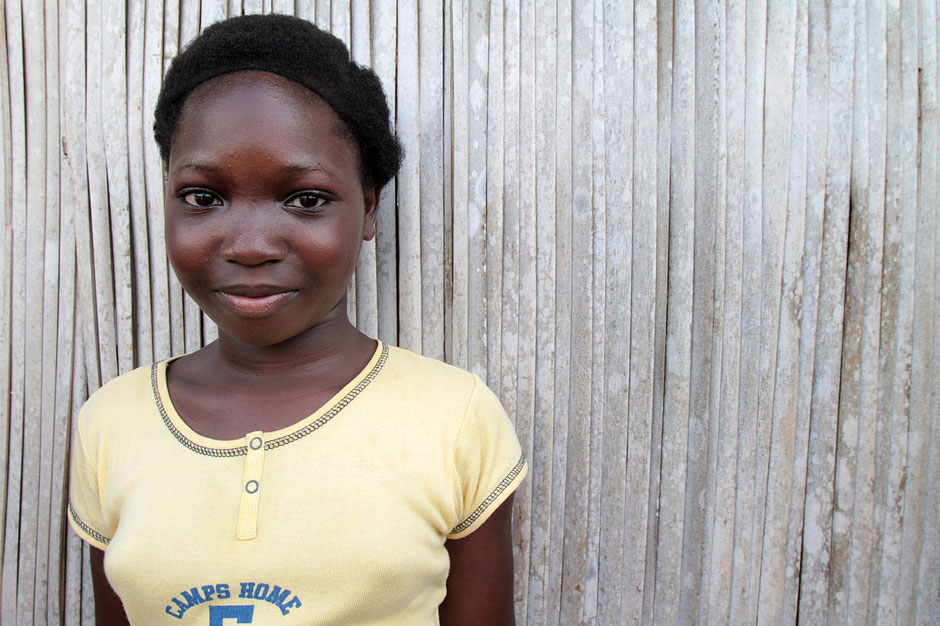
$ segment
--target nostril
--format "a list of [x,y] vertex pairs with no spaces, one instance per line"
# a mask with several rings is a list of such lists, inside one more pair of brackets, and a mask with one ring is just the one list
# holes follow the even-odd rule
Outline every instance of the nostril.
[[251,266],[280,261],[284,255],[283,248],[275,238],[258,233],[251,233],[243,231],[231,237],[222,247],[221,252],[222,258],[228,262]]

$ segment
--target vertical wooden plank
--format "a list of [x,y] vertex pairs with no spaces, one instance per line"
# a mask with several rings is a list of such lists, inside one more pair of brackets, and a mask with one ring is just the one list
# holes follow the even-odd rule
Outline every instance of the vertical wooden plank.
[[718,402],[718,421],[713,433],[716,449],[714,488],[709,495],[713,509],[707,517],[708,546],[703,569],[704,580],[699,615],[701,621],[711,623],[727,623],[730,618],[735,518],[736,461],[741,362],[743,248],[745,144],[745,64],[739,61],[745,58],[745,3],[733,1],[727,3],[719,32],[720,53],[719,114],[719,153],[724,152],[724,158],[720,160],[718,174],[721,184],[719,194],[724,206],[723,230],[716,233],[724,248],[724,266],[721,271],[721,281],[716,273],[716,286],[723,300],[723,318],[720,326],[721,362],[715,369],[721,373],[720,389],[715,390]]
[[[397,293],[398,289],[397,266],[397,179],[393,179],[384,189],[377,218],[376,255],[377,271],[378,335],[383,341],[398,344],[398,332]],[[397,17],[396,4],[387,0],[377,0],[371,4],[372,50],[372,66],[383,83],[393,122],[397,119],[396,89],[397,77],[396,56],[389,52],[396,49]]]
[[669,218],[668,303],[666,328],[665,391],[663,405],[662,458],[660,469],[658,534],[656,555],[655,596],[652,619],[654,623],[674,623],[679,620],[683,533],[685,520],[683,503],[686,490],[690,389],[691,331],[693,313],[694,187],[695,138],[694,133],[695,93],[694,3],[681,0],[674,4],[672,99],[670,155]]
[[[9,435],[14,417],[13,410],[17,402],[13,394],[12,357],[14,295],[13,290],[14,260],[16,251],[13,228],[15,217],[13,205],[15,182],[15,171],[20,167],[14,159],[14,111],[12,107],[15,96],[12,87],[17,81],[22,84],[21,72],[10,53],[7,36],[7,11],[4,5],[0,21],[0,50],[4,58],[0,65],[0,192],[2,199],[0,214],[2,218],[0,236],[0,267],[5,268],[0,274],[0,334],[0,356],[8,365],[0,369],[0,446],[0,466],[7,468],[9,452]],[[7,511],[6,489],[7,485],[7,475],[0,482],[0,520],[4,521],[4,531]],[[0,590],[0,617],[6,613],[7,601]],[[0,559],[0,582],[4,581],[6,569]],[[18,45],[13,41],[12,49],[17,49]],[[22,113],[22,106],[18,104],[18,111]],[[5,544],[5,540],[0,540],[0,544]],[[14,75],[11,83],[11,70]]]
[[466,230],[467,246],[465,260],[458,259],[455,251],[455,263],[466,263],[467,289],[466,362],[463,366],[485,379],[487,378],[486,363],[487,312],[488,308],[486,285],[486,225],[487,133],[486,90],[488,69],[489,37],[488,27],[490,8],[487,2],[472,0],[468,3],[466,52],[467,58],[467,72],[468,126],[467,189]]
[[592,31],[591,64],[592,73],[591,98],[591,202],[592,206],[591,243],[591,305],[592,311],[590,373],[591,387],[589,444],[587,448],[589,467],[587,483],[587,497],[588,507],[586,525],[585,578],[583,623],[597,623],[599,608],[601,536],[604,494],[603,487],[603,455],[606,390],[606,317],[607,229],[606,174],[607,170],[606,153],[605,96],[604,13],[602,0],[592,0],[591,27]]
[[[126,3],[115,1],[103,3],[101,17],[101,38],[99,53],[102,74],[100,82],[95,83],[97,106],[100,110],[106,170],[106,196],[102,196],[102,210],[107,205],[113,255],[111,267],[101,269],[113,273],[117,350],[119,374],[134,368],[134,329],[133,286],[134,263],[128,194],[127,116],[126,35]],[[121,50],[122,54],[114,54],[113,50]]]
[[[662,71],[657,54],[659,41],[655,1],[645,0],[635,6],[632,43],[633,68],[627,63],[623,69],[627,81],[634,87],[625,93],[625,108],[633,111],[632,126],[621,127],[620,146],[607,158],[610,165],[619,162],[628,145],[634,144],[632,190],[628,177],[623,187],[611,186],[608,196],[614,201],[630,198],[632,209],[630,236],[631,263],[618,262],[615,248],[607,253],[611,263],[619,266],[630,286],[623,288],[630,300],[629,321],[621,326],[630,333],[614,337],[623,352],[625,343],[629,340],[629,382],[625,510],[625,535],[623,551],[621,594],[621,616],[635,623],[644,619],[644,599],[647,581],[644,568],[635,564],[644,562],[646,539],[651,526],[650,487],[653,471],[653,424],[656,420],[656,361],[662,362],[656,339],[657,318],[666,312],[660,310],[660,296],[665,297],[665,285],[659,282],[660,272],[665,272],[665,230],[660,231],[661,221],[667,212],[658,210],[658,182],[660,174],[657,152],[661,134],[657,127],[658,111],[661,102],[658,81]],[[620,8],[621,20],[629,22],[629,11]],[[608,296],[608,308],[612,305],[617,295],[612,290]],[[615,169],[608,174],[610,182],[617,179]],[[608,368],[614,367],[618,359],[608,359]],[[611,204],[608,221],[617,213]],[[617,134],[610,137],[618,142]]]
[[[451,0],[443,0],[443,48],[442,52],[443,64],[442,107],[443,129],[443,174],[446,181],[450,181],[450,185],[445,185],[442,201],[444,233],[443,238],[443,256],[441,260],[444,267],[443,278],[443,306],[444,360],[449,363],[454,363],[454,330],[453,326],[454,272],[454,204],[454,154],[455,150],[454,137],[454,100],[453,96],[454,76],[454,8]],[[518,615],[520,606],[516,604]]]
[[485,353],[484,366],[487,379],[498,395],[500,378],[502,326],[502,314],[501,299],[504,257],[503,252],[503,199],[504,128],[502,122],[504,102],[503,74],[504,54],[503,1],[488,2],[487,46],[487,70],[485,80],[485,112],[486,127],[484,193],[484,216],[485,224],[484,255],[485,271],[483,283],[485,302]]
[[[852,138],[852,93],[854,45],[853,12],[852,2],[834,3],[828,6],[816,1],[810,3],[811,56],[813,52],[814,24],[825,22],[827,45],[828,62],[826,164],[817,323],[815,347],[816,355],[812,386],[812,394],[800,580],[799,615],[810,623],[826,622],[829,600],[829,572],[833,557],[832,535],[836,527],[833,504],[837,425],[841,365],[849,216],[849,193]],[[819,152],[810,146],[810,154]]]
[[[242,14],[248,15],[249,14],[260,14],[264,12],[264,4],[263,0],[242,0],[241,4],[242,8]],[[310,0],[307,2],[303,2],[303,6],[310,6],[309,10],[312,12],[315,8],[314,0]],[[303,16],[307,19],[311,21],[315,21],[310,18],[314,16]]]
[[115,313],[116,309],[112,271],[113,265],[108,201],[107,162],[104,143],[102,111],[100,100],[104,81],[102,62],[102,41],[104,36],[101,25],[103,8],[99,3],[86,7],[84,27],[85,31],[86,63],[84,123],[85,127],[85,157],[87,165],[90,220],[91,283],[93,298],[90,310],[96,312],[98,333],[97,342],[85,347],[97,350],[97,360],[100,364],[100,378],[94,382],[93,388],[117,375],[119,370],[117,345],[118,333]]
[[[882,415],[886,415],[887,439],[879,444],[878,474],[884,484],[878,522],[880,563],[874,563],[880,583],[872,588],[873,613],[880,623],[898,622],[901,587],[903,518],[910,459],[908,455],[911,412],[911,390],[917,226],[917,190],[918,92],[917,43],[919,36],[916,3],[890,2],[888,6],[888,138],[888,184],[895,189],[886,192],[885,259],[883,265],[883,281],[888,301],[892,306],[893,327],[886,329],[892,340],[883,347],[884,386]],[[883,328],[890,319],[883,313]]]
[[[780,413],[774,413],[778,347],[780,329],[784,258],[788,192],[787,179],[793,173],[789,170],[793,92],[795,8],[781,3],[769,3],[767,11],[767,45],[764,114],[764,129],[761,232],[762,238],[760,303],[760,328],[759,377],[754,472],[754,498],[750,505],[755,511],[751,533],[753,550],[749,571],[748,614],[760,619],[765,599],[760,596],[763,550],[770,547],[764,543],[768,498],[774,495],[774,486],[769,485],[773,430]],[[772,603],[773,599],[769,597],[765,601]]]
[[814,1],[798,6],[795,75],[804,85],[797,84],[794,102],[794,124],[801,116],[806,126],[804,151],[799,166],[805,170],[801,187],[797,192],[802,196],[800,203],[805,205],[805,223],[803,236],[802,301],[799,316],[799,357],[796,399],[788,520],[785,536],[785,576],[781,605],[782,619],[795,621],[798,615],[802,550],[811,413],[813,398],[813,378],[816,367],[816,340],[817,336],[822,255],[826,163],[824,157],[813,157],[826,154],[827,92],[828,57],[825,50],[828,45],[827,18],[825,7]]
[[848,604],[848,619],[857,622],[866,621],[872,613],[871,577],[873,572],[875,545],[874,531],[876,474],[877,431],[879,427],[878,398],[880,375],[879,360],[881,340],[882,291],[882,266],[884,251],[886,167],[886,15],[884,6],[874,2],[867,7],[866,20],[859,20],[866,30],[867,45],[863,48],[867,54],[867,91],[868,125],[864,130],[868,135],[867,167],[868,173],[864,262],[858,269],[864,276],[864,312],[862,318],[859,406],[858,411],[858,438],[856,464]]
[[854,508],[854,485],[858,452],[860,423],[858,415],[861,398],[862,329],[868,208],[867,190],[869,175],[867,164],[869,144],[868,125],[869,109],[868,105],[867,36],[864,4],[855,3],[852,27],[855,31],[853,142],[851,153],[849,242],[846,278],[845,325],[842,342],[842,369],[838,420],[832,546],[832,564],[829,583],[829,622],[847,622],[848,614]]
[[[534,467],[538,453],[535,447],[536,406],[539,389],[536,385],[537,326],[537,238],[535,183],[537,175],[536,133],[536,111],[532,100],[536,85],[535,24],[535,4],[533,0],[525,0],[519,5],[518,25],[512,28],[512,11],[507,12],[507,41],[517,35],[519,44],[518,93],[513,97],[507,96],[507,107],[518,107],[518,143],[519,177],[510,176],[508,162],[505,183],[519,195],[519,268],[518,309],[518,359],[515,403],[516,429],[530,466]],[[532,511],[535,505],[534,480],[530,478],[523,483],[517,492],[514,525],[522,549],[515,562],[517,618],[521,624],[527,623],[531,615],[531,568],[535,559]],[[507,190],[507,203],[512,194]],[[507,120],[507,128],[514,128]],[[504,337],[503,344],[511,343]]]
[[[97,346],[92,276],[91,247],[89,228],[89,202],[84,128],[85,116],[85,10],[82,3],[62,2],[60,17],[60,44],[62,92],[62,111],[61,115],[63,184],[61,194],[63,205],[69,214],[66,221],[74,231],[75,279],[75,318],[72,323],[75,330],[74,363],[69,381],[71,392],[66,407],[71,409],[67,418],[76,413],[87,394],[89,371],[94,371],[97,387],[98,357],[97,348],[86,350],[84,346]],[[78,536],[64,528],[66,553],[64,573],[65,579],[63,620],[69,624],[78,624],[80,617],[82,593],[81,548],[82,541]],[[66,429],[61,434],[67,451],[71,435],[70,420],[66,419]]]
[[[420,192],[416,197],[419,203],[420,263],[419,272],[421,329],[420,344],[423,355],[438,359],[444,359],[444,269],[441,263],[444,251],[444,237],[443,198],[448,184],[444,176],[443,111],[443,60],[442,56],[444,15],[442,3],[425,3],[418,3],[417,12],[418,73],[417,80],[420,138],[416,162],[419,166]],[[412,83],[403,83],[403,89],[413,91],[417,87]]]
[[272,13],[286,14],[289,15],[293,14],[295,9],[293,0],[273,0],[272,5]]
[[228,10],[227,0],[201,0],[199,17],[200,19],[200,32],[211,24],[226,18]]
[[673,93],[673,80],[672,73],[674,49],[674,8],[671,0],[657,0],[657,101],[657,132],[656,226],[655,317],[653,365],[653,403],[651,420],[650,465],[649,487],[647,492],[649,518],[647,526],[644,571],[642,620],[644,624],[651,624],[654,618],[659,532],[662,451],[666,368],[667,310],[670,202]]
[[447,313],[451,343],[448,347],[448,361],[466,369],[468,361],[469,268],[467,263],[469,240],[468,230],[470,133],[469,76],[469,11],[468,0],[453,0],[451,6],[450,21],[452,80],[448,97],[452,123],[451,138],[452,160],[451,217],[451,296]]
[[756,620],[756,611],[751,600],[758,594],[754,562],[760,558],[759,544],[754,538],[755,514],[754,505],[758,484],[754,469],[757,462],[761,335],[761,272],[763,252],[762,214],[764,210],[762,189],[764,128],[764,94],[767,29],[767,5],[763,2],[746,4],[745,23],[745,88],[744,167],[744,215],[742,227],[741,345],[739,385],[736,490],[734,529],[734,550],[730,618],[732,622],[752,622]]
[[[47,191],[44,178],[47,161],[46,114],[44,104],[47,86],[46,82],[44,5],[36,0],[23,5],[23,63],[25,83],[25,151],[25,252],[19,259],[25,265],[24,288],[25,309],[23,368],[23,402],[21,440],[14,439],[11,431],[11,444],[21,446],[20,467],[12,473],[19,481],[17,498],[19,507],[7,507],[8,522],[12,513],[19,516],[16,533],[6,533],[6,550],[16,540],[18,561],[15,574],[16,621],[29,621],[34,612],[39,534],[39,487],[42,408],[42,392],[44,357],[44,335],[49,331],[44,329],[45,268],[48,264],[54,273],[53,259],[46,260],[46,221]],[[8,489],[8,498],[14,495]]]
[[420,205],[421,183],[420,179],[421,147],[418,10],[417,3],[412,0],[398,3],[398,74],[397,83],[403,87],[396,91],[396,126],[406,154],[399,176],[398,231],[400,241],[398,251],[398,303],[399,341],[401,346],[420,353],[422,348],[422,307]]
[[10,379],[11,392],[8,417],[4,512],[5,516],[2,569],[0,577],[0,611],[3,622],[15,623],[17,616],[17,571],[19,548],[20,507],[23,447],[22,443],[24,424],[26,381],[25,367],[26,291],[27,218],[26,213],[27,189],[27,162],[25,70],[22,9],[19,3],[8,3],[5,7],[5,28],[8,75],[11,146],[9,154],[12,165],[8,180],[10,214],[6,217],[12,233],[10,277],[11,296]]
[[901,539],[900,593],[898,611],[898,623],[930,623],[932,611],[934,622],[940,616],[931,605],[930,591],[919,591],[921,587],[931,587],[926,581],[937,580],[937,538],[940,533],[936,501],[928,487],[932,478],[930,462],[937,457],[935,443],[931,445],[931,435],[936,429],[930,416],[937,416],[936,389],[932,384],[931,373],[937,362],[936,342],[937,332],[935,295],[937,235],[937,167],[938,145],[937,84],[938,79],[937,8],[935,3],[922,2],[917,5],[904,4],[902,10],[919,14],[918,54],[921,66],[919,89],[920,140],[918,144],[917,220],[912,341],[908,454],[909,463],[906,481]]
[[[332,17],[331,0],[316,0],[316,25],[321,29],[329,31]],[[267,6],[264,12],[270,12],[270,4],[268,4],[268,0],[265,0]]]
[[709,484],[714,483],[718,441],[712,433],[716,430],[717,408],[710,401],[716,373],[711,364],[721,360],[720,344],[714,335],[721,331],[722,304],[715,287],[724,263],[724,247],[715,235],[722,225],[715,212],[718,205],[718,86],[719,80],[718,33],[719,23],[718,6],[705,3],[694,3],[694,127],[692,143],[694,150],[693,190],[694,223],[692,241],[692,281],[690,370],[688,376],[688,436],[682,534],[681,579],[679,583],[679,619],[691,619],[698,614],[703,581],[703,561],[706,550],[706,524],[714,515],[706,496]]
[[536,0],[533,7],[534,57],[535,162],[536,282],[535,387],[536,391],[533,437],[534,452],[531,469],[532,495],[532,541],[528,598],[528,616],[533,625],[556,623],[559,618],[556,581],[560,581],[560,567],[551,568],[553,466],[552,462],[554,399],[556,386],[554,362],[555,309],[554,305],[556,272],[554,239],[555,227],[554,193],[556,162],[555,130],[556,126],[555,43],[556,3]]
[[[595,31],[595,61],[603,66],[595,77],[596,104],[599,114],[594,132],[603,152],[605,163],[616,164],[616,170],[604,168],[602,182],[596,181],[595,193],[603,191],[600,201],[613,208],[606,215],[594,255],[596,267],[603,267],[603,276],[595,276],[594,293],[603,293],[603,347],[604,371],[593,375],[595,388],[602,395],[603,412],[596,413],[592,405],[592,416],[602,417],[602,441],[591,444],[591,473],[600,473],[599,547],[597,582],[597,623],[618,623],[625,617],[635,618],[642,604],[636,595],[643,585],[635,586],[636,573],[642,576],[642,569],[635,566],[642,558],[627,510],[630,505],[645,504],[646,481],[637,473],[624,472],[624,459],[629,464],[636,461],[628,452],[628,394],[630,359],[631,246],[633,219],[639,210],[626,210],[632,198],[634,169],[633,153],[634,89],[634,60],[639,47],[638,34],[634,32],[633,13],[618,3],[605,2],[598,11],[596,3],[594,23],[602,26],[602,32]],[[633,494],[638,499],[631,502],[627,482],[633,477],[642,482],[641,489]],[[643,450],[636,450],[637,458],[642,458]],[[646,103],[655,105],[655,99],[651,98]]]
[[[375,238],[370,241],[364,241],[361,248],[356,273],[355,283],[356,317],[353,321],[361,331],[371,337],[378,337],[378,312],[376,250]],[[370,66],[372,57],[370,7],[370,0],[356,0],[350,7],[351,41],[351,58],[360,65]]]
[[[801,320],[806,310],[803,289],[805,280],[804,239],[806,234],[807,126],[807,7],[804,1],[780,15],[770,8],[769,22],[788,22],[769,32],[768,50],[780,50],[781,59],[772,54],[774,70],[768,76],[779,76],[781,70],[786,72],[784,80],[772,82],[790,82],[787,91],[768,94],[768,118],[779,116],[781,112],[774,105],[777,98],[789,98],[782,111],[788,122],[786,129],[775,126],[765,139],[771,145],[780,143],[780,135],[786,135],[787,153],[770,156],[767,164],[772,168],[782,160],[785,164],[783,178],[765,177],[766,207],[781,215],[770,218],[771,225],[767,232],[770,240],[780,238],[766,252],[775,257],[772,278],[775,287],[776,329],[770,331],[773,382],[767,404],[769,439],[767,443],[766,493],[762,499],[763,519],[759,590],[758,620],[771,622],[794,620],[796,615],[784,616],[784,599],[788,577],[794,576],[799,563],[787,563],[787,541],[798,433],[797,412],[801,355]],[[778,37],[785,38],[786,44],[780,49]]]
[[570,112],[570,119],[564,118],[559,135],[566,134],[571,142],[561,141],[566,158],[558,165],[559,190],[557,202],[571,208],[558,211],[563,220],[558,231],[558,259],[565,270],[558,284],[556,307],[561,305],[558,320],[566,327],[563,333],[556,327],[556,334],[562,341],[557,350],[556,378],[566,390],[564,396],[556,394],[556,417],[563,414],[563,426],[558,432],[566,431],[563,449],[556,449],[564,457],[563,482],[556,484],[564,497],[561,516],[563,532],[561,623],[587,623],[596,613],[596,608],[586,605],[585,589],[588,585],[586,554],[588,547],[588,527],[592,416],[589,410],[592,405],[593,301],[593,232],[594,228],[593,185],[593,0],[582,0],[572,4],[571,11],[560,23],[565,26],[558,53],[571,59],[571,66],[558,74],[565,82],[558,90],[567,96],[569,105],[561,98],[558,103]]
[[58,343],[70,341],[71,335],[61,337],[59,331],[60,304],[63,308],[70,300],[63,302],[59,299],[61,263],[60,248],[61,228],[59,154],[60,150],[59,99],[59,65],[58,14],[56,0],[47,0],[43,4],[44,20],[45,140],[44,182],[46,199],[43,250],[44,259],[42,341],[39,433],[33,447],[38,458],[35,584],[31,605],[34,621],[45,622],[49,600],[50,564],[52,576],[57,576],[57,545],[50,543],[49,529],[52,524],[51,516],[60,514],[58,508],[53,512],[52,496],[55,485],[53,458],[55,435]]
[[[554,361],[553,436],[550,456],[552,461],[551,524],[550,540],[552,546],[562,545],[565,540],[566,454],[568,445],[572,331],[572,249],[574,188],[573,171],[573,122],[572,109],[574,97],[573,54],[573,7],[568,3],[559,3],[556,16],[555,45],[556,66],[554,74],[555,102],[555,174],[553,183],[554,229],[551,234],[555,250],[554,313],[554,329],[552,343],[556,357]],[[565,613],[566,606],[572,595],[581,593],[574,585],[566,585],[564,551],[555,548],[549,554],[549,579],[558,584],[557,590],[549,599],[549,617],[559,616],[561,623],[570,622]]]
[[[703,501],[698,506],[703,507],[697,568],[698,582],[688,574],[683,589],[695,591],[695,607],[689,607],[700,621],[706,619],[712,584],[722,582],[721,577],[714,581],[710,577],[713,561],[715,526],[721,516],[727,513],[717,508],[716,497],[719,481],[727,475],[719,457],[723,443],[725,455],[729,447],[721,437],[722,414],[721,409],[723,387],[722,383],[725,346],[723,341],[726,306],[732,321],[736,319],[735,302],[728,303],[723,296],[727,253],[725,201],[727,197],[724,174],[727,170],[727,132],[725,124],[726,66],[726,43],[725,8],[719,6],[702,14],[706,21],[702,27],[697,27],[698,68],[696,81],[702,85],[701,93],[709,97],[710,104],[696,101],[703,115],[697,122],[697,130],[712,147],[712,156],[696,167],[701,171],[705,162],[711,162],[711,171],[705,170],[712,180],[713,196],[704,203],[711,206],[706,215],[712,214],[713,227],[710,237],[714,255],[711,280],[713,293],[710,317],[699,322],[711,325],[707,418],[707,436],[705,457],[706,473],[703,483]],[[705,388],[702,380],[698,389]]]

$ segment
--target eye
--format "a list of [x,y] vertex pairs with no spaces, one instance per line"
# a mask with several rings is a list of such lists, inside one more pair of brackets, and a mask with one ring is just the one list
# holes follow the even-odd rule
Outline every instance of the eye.
[[180,195],[182,201],[192,206],[204,208],[222,205],[222,201],[215,193],[205,190],[192,190]]
[[303,191],[291,196],[285,203],[286,206],[307,211],[313,211],[320,208],[330,200],[322,194],[317,192],[307,191]]

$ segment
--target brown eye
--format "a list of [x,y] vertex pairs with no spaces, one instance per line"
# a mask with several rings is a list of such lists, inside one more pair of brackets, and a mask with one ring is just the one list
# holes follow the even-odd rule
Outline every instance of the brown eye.
[[285,204],[290,207],[305,210],[312,210],[320,208],[329,200],[322,195],[314,192],[301,192],[291,197]]
[[182,196],[182,200],[186,203],[198,207],[204,207],[221,206],[222,203],[218,196],[213,193],[203,190],[199,190],[195,191],[191,191]]

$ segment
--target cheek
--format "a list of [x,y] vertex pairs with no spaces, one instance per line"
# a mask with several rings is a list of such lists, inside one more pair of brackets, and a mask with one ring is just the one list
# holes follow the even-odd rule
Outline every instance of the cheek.
[[212,257],[213,237],[199,229],[183,227],[168,219],[165,229],[167,256],[179,279],[184,285],[197,282],[200,271]]
[[311,232],[303,243],[299,242],[299,253],[305,257],[306,262],[309,266],[318,268],[318,273],[331,275],[337,278],[347,278],[356,268],[361,240],[361,225],[356,229],[355,224],[338,224],[331,228],[319,228]]

